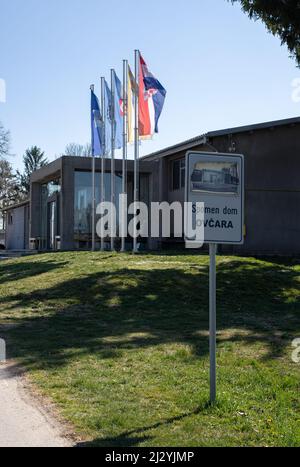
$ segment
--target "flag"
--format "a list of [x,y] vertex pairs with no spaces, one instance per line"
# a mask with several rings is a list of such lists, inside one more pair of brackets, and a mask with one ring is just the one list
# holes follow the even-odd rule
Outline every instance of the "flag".
[[117,76],[115,72],[113,73],[114,77],[113,83],[114,87],[114,97],[115,95],[114,104],[114,119],[115,141],[115,149],[119,149],[123,147],[123,108],[122,87],[121,82]]
[[152,136],[156,133],[158,133],[158,122],[162,112],[167,92],[158,80],[153,75],[149,70],[142,56],[140,54],[140,59],[139,68],[140,72],[139,83],[139,132],[141,138]]
[[111,109],[112,97],[110,89],[105,79],[105,100],[104,98],[105,104],[104,112],[105,126],[105,154],[108,155],[111,153],[111,125],[112,127]]
[[137,91],[138,87],[133,74],[130,68],[130,66],[128,66],[128,84],[127,97],[128,101],[127,106],[128,130],[128,142],[130,143],[134,143],[134,139],[135,119],[134,102],[135,94]]
[[92,88],[91,91],[91,122],[92,144],[92,156],[100,156],[103,154],[102,135],[103,125],[103,121],[101,113],[98,99]]

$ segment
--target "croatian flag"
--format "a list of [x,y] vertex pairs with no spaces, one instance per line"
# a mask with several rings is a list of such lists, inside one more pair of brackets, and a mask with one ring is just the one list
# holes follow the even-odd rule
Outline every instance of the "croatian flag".
[[158,133],[158,122],[163,109],[164,104],[167,92],[158,80],[153,75],[149,70],[142,56],[140,55],[139,104],[139,133],[141,138],[153,137],[154,133]]

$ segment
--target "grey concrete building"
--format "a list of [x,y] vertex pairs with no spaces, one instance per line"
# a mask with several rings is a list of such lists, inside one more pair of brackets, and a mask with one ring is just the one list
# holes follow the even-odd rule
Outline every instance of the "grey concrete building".
[[29,234],[30,204],[29,200],[14,205],[4,211],[6,219],[5,224],[4,245],[7,250],[25,250],[29,249]]
[[[92,235],[92,184],[91,159],[83,157],[71,157],[67,156],[57,160],[33,174],[31,182],[30,227],[30,242],[32,248],[36,247],[40,250],[51,250],[60,249],[64,250],[87,249],[91,247]],[[142,162],[140,166],[140,200],[148,203],[155,198],[156,189],[156,162]],[[122,160],[115,160],[115,176],[116,198],[117,202],[122,189]],[[128,202],[133,202],[133,161],[128,161],[127,170]],[[96,197],[97,205],[101,200],[101,194],[100,190],[101,182],[101,160],[96,158]],[[106,159],[105,188],[105,199],[110,202],[110,194],[111,176],[110,169],[111,165],[110,160]],[[99,238],[97,247],[101,247]],[[151,241],[147,244],[151,248]]]
[[[140,184],[140,199],[148,204],[152,201],[185,202],[185,157],[187,150],[245,154],[245,184],[246,188],[245,205],[245,244],[241,246],[223,246],[219,248],[225,253],[257,255],[300,255],[300,118],[284,120],[212,132],[175,145],[145,157],[140,162],[141,179]],[[36,248],[42,251],[55,249],[72,250],[90,248],[92,235],[91,229],[92,191],[91,160],[87,158],[73,157],[62,157],[33,174],[31,183],[30,212],[30,223],[27,241],[31,248]],[[144,247],[153,248],[161,248],[184,245],[183,240],[159,238],[147,241]],[[7,246],[14,245],[23,234],[22,227],[19,232],[17,228],[7,230]],[[133,162],[128,160],[128,172],[127,181],[130,204],[133,198]],[[122,161],[117,160],[115,180],[117,193],[121,193],[121,183]],[[96,199],[100,202],[100,180],[101,162],[96,159]],[[110,200],[110,161],[106,160],[106,199]]]
[[185,156],[187,151],[206,151],[243,154],[245,158],[245,244],[241,246],[220,246],[221,251],[231,253],[258,255],[300,255],[300,118],[283,120],[212,132],[168,148],[143,158],[144,161],[156,161],[159,165],[160,188],[159,199],[171,202],[179,200],[183,203],[185,195]]

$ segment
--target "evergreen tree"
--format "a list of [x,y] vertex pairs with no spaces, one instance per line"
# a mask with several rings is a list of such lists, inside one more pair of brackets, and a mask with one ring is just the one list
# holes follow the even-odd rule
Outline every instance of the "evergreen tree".
[[240,1],[243,11],[248,14],[251,19],[258,20],[262,20],[265,24],[269,32],[281,39],[282,44],[286,44],[293,57],[295,57],[299,67],[300,65],[300,0],[229,0],[233,3]]
[[22,175],[19,171],[17,173],[19,181],[20,188],[24,194],[29,194],[30,190],[30,178],[33,172],[47,165],[48,161],[45,156],[44,152],[38,147],[34,146],[33,148],[27,149],[25,154],[23,157],[24,171]]

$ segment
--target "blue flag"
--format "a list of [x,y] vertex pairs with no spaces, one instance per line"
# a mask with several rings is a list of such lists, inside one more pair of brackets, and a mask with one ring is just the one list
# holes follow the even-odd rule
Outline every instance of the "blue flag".
[[103,129],[103,121],[101,113],[98,99],[93,90],[91,88],[91,122],[92,144],[92,153],[93,157],[103,155],[102,133]]
[[111,152],[111,126],[112,124],[111,111],[112,95],[109,87],[106,81],[105,79],[105,106],[104,110],[105,128],[105,152],[108,156]]
[[122,87],[121,82],[114,72],[114,92],[115,96],[114,103],[114,117],[115,123],[114,121],[115,135],[115,149],[119,149],[123,147],[123,112],[122,105],[123,107],[122,91]]

